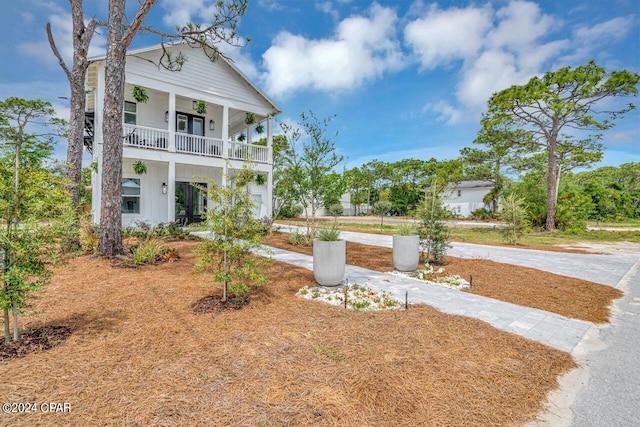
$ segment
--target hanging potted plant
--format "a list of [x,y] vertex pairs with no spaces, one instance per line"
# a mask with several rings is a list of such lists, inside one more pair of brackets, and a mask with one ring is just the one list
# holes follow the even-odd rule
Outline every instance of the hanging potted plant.
[[339,239],[340,233],[335,226],[329,229],[322,229],[318,231],[316,238],[313,242],[313,267],[314,277],[317,283],[322,286],[336,286],[342,283],[344,278],[346,262],[346,241]]
[[419,261],[419,237],[416,229],[414,225],[409,223],[399,224],[397,228],[397,234],[393,236],[393,247],[392,251],[393,257],[394,268],[399,271],[406,272],[414,271],[417,269]]
[[132,166],[135,174],[140,175],[145,174],[147,171],[147,167],[145,163],[140,160],[135,161]]
[[206,101],[202,100],[198,100],[196,104],[196,112],[200,114],[206,114],[207,112],[207,105]]
[[262,123],[259,123],[255,128],[255,132],[260,135],[261,134],[264,132],[264,127]]
[[148,99],[149,98],[145,88],[140,86],[134,86],[132,90],[132,95],[134,99],[138,102],[143,103],[147,103]]
[[246,139],[246,137],[244,133],[241,133],[238,137],[238,141],[244,142]]
[[255,114],[253,113],[246,113],[245,122],[248,125],[250,125],[254,123],[255,121]]

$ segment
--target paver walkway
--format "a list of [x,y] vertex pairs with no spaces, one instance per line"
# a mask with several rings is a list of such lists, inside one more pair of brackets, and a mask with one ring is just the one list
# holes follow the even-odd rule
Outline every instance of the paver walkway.
[[[452,242],[452,248],[448,251],[449,255],[464,258],[478,258],[528,267],[603,284],[615,287],[640,257],[636,254],[630,254],[622,256],[565,253],[504,247]],[[340,237],[348,241],[390,248],[392,247],[392,236],[343,231]],[[281,229],[288,232],[299,230],[304,231],[303,227],[290,226],[277,224]]]
[[[376,291],[387,290],[403,302],[407,296],[409,303],[426,303],[446,313],[462,315],[483,320],[497,328],[535,340],[561,350],[569,352],[574,348],[591,325],[589,322],[566,318],[560,315],[533,308],[524,307],[481,296],[422,282],[416,279],[406,278],[386,273],[382,273],[350,265],[346,267],[345,277],[349,283],[366,284]],[[269,247],[273,259],[313,270],[313,261],[312,256]]]
[[[569,318],[550,312],[522,306],[435,285],[428,285],[416,279],[406,278],[353,266],[346,266],[346,277],[349,283],[366,284],[375,290],[387,290],[403,301],[408,297],[409,303],[426,303],[446,313],[462,315],[483,320],[497,328],[520,335],[564,351],[572,351],[592,324],[588,322]],[[453,247],[448,253],[455,256],[470,258],[483,258],[501,262],[530,267],[613,286],[617,285],[620,280],[636,262],[638,257],[633,255],[621,257],[550,252],[460,243],[453,243]],[[390,248],[393,244],[391,236],[342,231],[341,236],[345,240]],[[273,259],[313,270],[313,261],[311,256],[270,247]],[[276,225],[283,231],[295,231],[303,229],[294,226]]]

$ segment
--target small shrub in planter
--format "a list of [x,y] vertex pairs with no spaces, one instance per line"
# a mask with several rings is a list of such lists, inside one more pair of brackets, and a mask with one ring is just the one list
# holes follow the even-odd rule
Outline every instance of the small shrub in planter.
[[346,258],[346,244],[345,240],[339,240],[340,232],[336,227],[328,229],[321,229],[316,234],[316,238],[313,242],[313,264],[314,278],[319,285],[326,286],[336,286],[342,283],[345,274]]
[[393,250],[392,250],[394,266],[396,270],[405,272],[410,271],[415,271],[419,265],[420,241],[416,227],[410,223],[402,223],[397,228],[397,233],[399,234],[393,236]]

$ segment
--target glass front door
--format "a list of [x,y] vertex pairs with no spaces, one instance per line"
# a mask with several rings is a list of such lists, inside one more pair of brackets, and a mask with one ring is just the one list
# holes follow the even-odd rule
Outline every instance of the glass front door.
[[179,221],[184,225],[204,220],[204,214],[206,203],[205,193],[202,189],[194,187],[192,184],[196,184],[202,187],[206,188],[206,183],[176,182],[175,195],[175,210],[176,220]]

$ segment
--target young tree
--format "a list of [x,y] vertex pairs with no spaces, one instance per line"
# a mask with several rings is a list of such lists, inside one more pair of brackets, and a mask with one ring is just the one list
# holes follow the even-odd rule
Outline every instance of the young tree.
[[488,111],[481,121],[482,128],[481,133],[494,130],[509,131],[509,141],[512,146],[520,146],[531,152],[547,151],[547,211],[545,229],[555,231],[556,195],[559,155],[558,144],[563,144],[563,153],[579,153],[601,138],[601,134],[592,134],[577,142],[574,135],[567,135],[562,132],[584,133],[604,131],[614,126],[613,120],[636,107],[632,104],[616,110],[612,109],[601,110],[596,108],[607,98],[622,96],[636,95],[640,75],[623,70],[609,72],[592,61],[585,65],[574,68],[568,67],[533,78],[524,86],[513,86],[493,95],[488,102]]
[[[311,214],[305,209],[309,237],[313,237],[316,226],[315,222],[317,209],[332,195],[336,194],[338,188],[344,189],[341,177],[342,176],[332,171],[344,158],[337,155],[334,141],[338,134],[337,132],[331,136],[326,136],[331,120],[336,116],[331,116],[320,121],[311,110],[308,114],[302,113],[300,126],[280,122],[281,127],[291,147],[285,153],[285,160],[292,185],[292,192],[297,201],[307,208],[311,207]],[[301,136],[301,129],[310,140],[303,143],[301,153],[297,146]]]
[[227,187],[222,187],[212,180],[208,180],[208,186],[202,189],[213,203],[206,211],[205,228],[212,234],[200,242],[197,249],[198,261],[196,272],[213,274],[214,281],[224,284],[222,300],[226,301],[230,292],[235,298],[246,298],[252,286],[260,286],[268,281],[259,267],[268,260],[262,257],[252,256],[252,250],[262,247],[260,241],[265,228],[260,220],[253,217],[254,206],[251,200],[249,185],[255,173],[248,167],[227,178]]
[[417,216],[420,221],[418,228],[422,248],[426,249],[426,258],[427,262],[432,258],[435,263],[443,263],[444,257],[450,245],[448,241],[450,233],[448,228],[443,220],[446,214],[439,196],[444,186],[439,186],[439,179],[433,179],[430,190],[426,192],[426,196],[422,204],[417,210]]
[[367,191],[367,177],[361,168],[355,167],[345,171],[345,186],[350,195],[350,201],[354,208],[354,215],[360,214],[361,205],[367,201],[368,194]]
[[504,236],[507,241],[514,245],[518,242],[517,241],[525,231],[529,224],[526,210],[523,205],[523,200],[515,196],[515,193],[511,193],[504,198],[501,211],[499,217],[506,225],[502,230]]
[[383,226],[383,222],[384,216],[388,214],[391,210],[392,206],[390,202],[386,201],[379,201],[375,203],[374,204],[372,208],[372,213],[375,215],[380,216],[381,221],[380,223],[380,227],[382,231]]
[[65,190],[66,181],[47,166],[46,161],[52,153],[51,135],[30,133],[33,125],[51,125],[55,122],[48,118],[54,113],[50,103],[37,100],[27,100],[16,98],[10,98],[0,103],[0,225],[0,279],[2,283],[0,290],[0,302],[4,315],[4,334],[7,341],[11,339],[9,311],[13,313],[13,340],[19,340],[18,316],[27,305],[29,296],[49,281],[50,273],[48,266],[57,254],[60,238],[68,231],[69,220],[73,220],[69,195]]
[[328,215],[334,217],[334,223],[337,223],[337,217],[341,215],[343,215],[344,211],[342,204],[338,202],[339,203],[334,203],[327,207],[326,210]]
[[[277,218],[284,207],[291,206],[294,199],[294,185],[292,179],[288,172],[285,155],[290,150],[290,146],[286,136],[282,135],[275,135],[272,142],[273,162],[273,179],[272,202],[272,217]],[[257,145],[267,146],[267,138],[262,138],[254,143]]]

